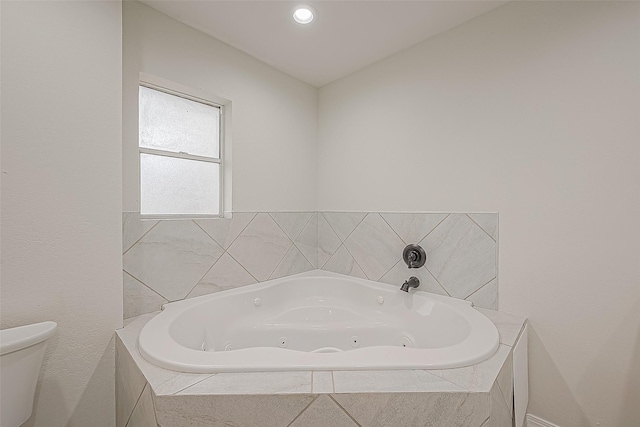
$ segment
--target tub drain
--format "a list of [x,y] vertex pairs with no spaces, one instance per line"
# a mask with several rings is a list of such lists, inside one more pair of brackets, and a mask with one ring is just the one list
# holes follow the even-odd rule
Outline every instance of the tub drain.
[[279,347],[284,348],[286,348],[288,345],[288,339],[285,337],[280,337],[278,341],[278,343]]

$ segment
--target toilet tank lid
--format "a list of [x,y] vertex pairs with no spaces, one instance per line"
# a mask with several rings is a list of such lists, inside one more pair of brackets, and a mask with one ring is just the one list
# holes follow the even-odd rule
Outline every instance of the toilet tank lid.
[[0,355],[2,355],[26,348],[44,341],[53,335],[57,327],[57,323],[52,321],[46,321],[40,323],[32,324],[8,329],[0,330]]

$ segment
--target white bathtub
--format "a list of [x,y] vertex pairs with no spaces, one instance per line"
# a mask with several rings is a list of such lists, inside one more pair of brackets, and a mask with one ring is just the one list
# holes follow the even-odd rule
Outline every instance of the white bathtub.
[[297,370],[440,369],[472,365],[489,358],[499,346],[499,336],[494,324],[465,301],[414,290],[407,293],[400,291],[400,283],[394,286],[318,270],[165,305],[164,310],[145,325],[139,336],[139,350],[147,360],[161,367],[177,371],[198,373]]

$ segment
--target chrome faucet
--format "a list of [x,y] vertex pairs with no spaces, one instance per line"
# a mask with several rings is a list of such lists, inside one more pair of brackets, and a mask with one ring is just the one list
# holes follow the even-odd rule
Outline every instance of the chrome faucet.
[[417,288],[420,284],[420,282],[418,278],[414,276],[413,276],[403,283],[401,287],[401,291],[408,292],[410,288]]

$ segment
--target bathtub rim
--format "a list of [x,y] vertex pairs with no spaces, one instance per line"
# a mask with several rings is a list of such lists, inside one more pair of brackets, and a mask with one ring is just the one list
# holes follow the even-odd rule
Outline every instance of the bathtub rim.
[[[495,326],[486,316],[472,308],[473,304],[467,301],[417,290],[413,290],[403,297],[410,298],[420,297],[434,300],[445,304],[468,320],[468,316],[472,316],[470,339],[452,346],[433,349],[409,349],[393,346],[366,347],[339,353],[323,354],[314,354],[312,364],[308,360],[308,353],[279,348],[259,347],[217,353],[218,363],[211,363],[211,354],[182,346],[174,341],[159,343],[154,337],[170,327],[172,321],[182,314],[185,307],[195,307],[226,296],[242,294],[309,277],[334,278],[351,281],[363,286],[385,292],[395,291],[396,286],[320,270],[307,272],[180,301],[164,304],[162,312],[149,321],[139,334],[138,343],[139,351],[146,360],[162,368],[187,373],[290,371],[386,370],[393,369],[409,370],[420,369],[448,369],[474,365],[491,357],[499,347],[500,337]],[[483,349],[472,357],[460,357],[462,349],[475,346]],[[384,365],[371,363],[371,357],[375,357],[379,351],[384,351],[388,360]],[[256,351],[261,351],[264,360],[271,361],[258,366],[254,364]],[[420,359],[421,355],[427,356],[431,363],[426,363]],[[288,362],[283,363],[282,356],[287,356]]]

